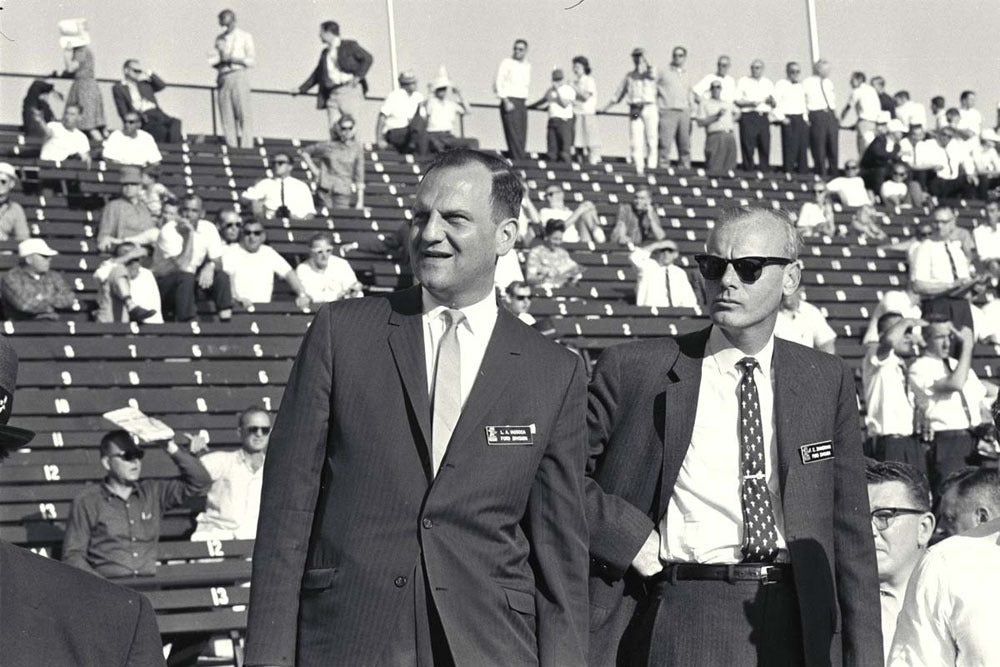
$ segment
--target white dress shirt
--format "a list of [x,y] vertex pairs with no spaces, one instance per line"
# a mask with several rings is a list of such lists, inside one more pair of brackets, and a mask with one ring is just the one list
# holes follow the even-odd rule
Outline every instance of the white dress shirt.
[[260,502],[263,474],[263,464],[256,472],[251,468],[248,455],[242,449],[234,451],[219,451],[206,453],[200,460],[213,480],[207,496],[205,510],[197,516],[197,528],[190,539],[197,541],[236,539],[246,540],[255,538],[260,508]]
[[891,349],[886,358],[881,360],[873,353],[865,357],[863,374],[865,381],[866,413],[865,420],[869,434],[887,436],[908,436],[913,434],[914,414],[912,395],[908,392],[907,371],[904,363]]
[[[910,386],[914,392],[921,391],[927,399],[927,418],[933,431],[958,430],[967,429],[982,422],[982,407],[987,397],[986,389],[973,370],[969,370],[966,381],[961,392],[954,391],[936,392],[931,388],[936,382],[945,378],[952,373],[958,362],[953,359],[944,360],[929,356],[922,356],[911,364],[909,372]],[[963,395],[966,402],[963,406]],[[969,412],[966,414],[966,404]]]
[[135,81],[126,78],[122,80],[122,84],[125,85],[128,90],[133,109],[141,114],[156,108],[156,104],[152,101],[142,96]]
[[636,305],[651,307],[675,307],[694,308],[698,303],[686,272],[682,268],[672,265],[664,266],[651,256],[649,252],[642,248],[636,248],[629,256],[630,262],[639,270],[636,289]]
[[794,83],[787,79],[782,79],[775,84],[774,93],[776,104],[774,115],[779,120],[792,116],[805,116],[807,112],[805,89],[803,82]]
[[61,161],[78,154],[82,156],[89,154],[90,146],[87,136],[80,129],[69,130],[59,121],[52,121],[46,124],[53,135],[44,141],[39,156],[41,160]]
[[964,169],[964,174],[974,174],[976,170],[972,154],[968,142],[957,138],[952,138],[944,148],[945,162],[937,171],[938,178],[949,180],[959,179]]
[[736,90],[736,101],[742,103],[751,102],[756,104],[752,107],[739,106],[742,111],[757,112],[765,114],[772,110],[772,106],[764,100],[774,95],[774,84],[768,77],[756,78],[745,76],[739,79]]
[[251,253],[237,243],[227,246],[222,255],[222,269],[230,275],[233,297],[249,300],[254,303],[270,303],[273,295],[274,277],[277,276],[284,279],[293,270],[289,263],[273,248],[267,245],[260,246],[256,252]]
[[407,127],[416,114],[421,103],[425,102],[425,96],[417,90],[411,94],[401,88],[397,88],[387,95],[379,113],[385,116],[384,131]]
[[518,61],[509,57],[501,61],[496,77],[494,89],[499,98],[518,98],[523,99],[528,98],[531,73],[531,65],[526,61]]
[[977,141],[982,132],[983,120],[981,113],[976,109],[970,109],[958,108],[960,118],[958,123],[958,127],[963,130],[971,131],[973,134],[973,139]]
[[311,189],[306,183],[292,176],[287,176],[283,178],[275,177],[262,179],[248,189],[240,196],[244,199],[262,202],[267,218],[272,218],[284,199],[284,204],[289,210],[293,218],[299,219],[316,215]]
[[706,99],[710,97],[710,90],[711,84],[717,81],[721,83],[720,99],[726,101],[735,102],[737,85],[735,78],[729,75],[721,76],[713,73],[702,78],[692,89],[698,97]]
[[907,127],[914,125],[918,125],[927,128],[927,116],[925,106],[919,103],[912,101],[907,101],[904,104],[897,106],[895,110],[896,118],[903,122]]
[[[253,37],[247,32],[239,28],[235,28],[231,31],[218,36],[224,40],[222,51],[224,59],[228,61],[234,57],[243,60],[244,64],[229,63],[219,68],[219,73],[226,73],[255,66],[255,49]],[[223,60],[218,49],[213,48],[209,57],[209,64],[214,66]]]
[[[207,220],[199,220],[193,232],[193,250],[191,260],[186,266],[178,267],[181,271],[193,273],[197,272],[206,259],[217,260],[221,258],[224,247],[215,225]],[[183,250],[184,240],[177,230],[176,222],[168,221],[162,226],[156,245],[154,255],[154,264],[160,264],[164,261],[180,256]],[[221,266],[217,266],[216,270],[221,270]]]
[[805,301],[801,301],[796,311],[791,311],[784,308],[779,309],[774,332],[776,337],[791,341],[812,348],[817,348],[836,339],[836,333],[829,325],[825,317],[817,307]]
[[806,101],[807,111],[836,110],[836,104],[834,86],[831,80],[827,78],[821,79],[818,75],[814,75],[807,78],[803,83]]
[[[971,276],[969,260],[964,251],[960,240],[953,239],[948,241],[932,240],[919,244],[913,254],[911,262],[911,280],[916,280],[940,284],[951,283]],[[954,261],[954,270],[951,268]]]
[[306,293],[313,302],[320,303],[326,303],[343,298],[358,281],[355,273],[347,260],[331,255],[325,270],[321,271],[317,270],[307,261],[303,261],[296,267],[295,271]]
[[883,655],[887,664],[889,658],[892,642],[897,625],[898,617],[901,607],[902,601],[893,590],[883,583],[879,585],[882,635],[883,637]]
[[900,142],[900,159],[914,169],[940,169],[947,163],[947,157],[944,150],[936,139],[923,139],[914,146],[909,138],[903,138]]
[[[480,367],[498,317],[498,310],[494,293],[490,292],[484,299],[460,310],[465,316],[457,331],[461,360],[461,380],[460,395],[463,408],[479,373]],[[441,304],[424,288],[422,292],[423,311],[422,320],[428,389],[428,395],[433,396],[438,348],[446,330],[446,322],[442,316],[447,307]]]
[[850,96],[849,103],[856,112],[859,120],[874,122],[876,121],[881,110],[880,100],[877,91],[869,83],[861,83],[858,87],[853,89]]
[[[739,383],[743,373],[735,367],[738,361],[747,355],[730,344],[718,327],[712,327],[706,347],[691,442],[683,461],[665,514],[659,525],[661,539],[660,557],[663,562],[688,562],[723,564],[737,563],[743,560],[744,523],[741,496],[741,449],[738,425],[739,413]],[[754,356],[760,365],[754,372],[760,403],[763,433],[766,444],[764,468],[777,530],[777,544],[782,553],[786,548],[778,471],[774,413],[774,379],[772,365],[774,342],[773,335],[762,350]]]
[[996,228],[987,223],[976,226],[972,231],[978,256],[981,260],[1000,259],[1000,227]]

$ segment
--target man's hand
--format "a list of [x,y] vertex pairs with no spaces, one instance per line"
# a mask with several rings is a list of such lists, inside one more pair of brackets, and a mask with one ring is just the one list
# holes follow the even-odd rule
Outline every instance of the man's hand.
[[305,294],[301,294],[296,297],[295,302],[296,307],[302,309],[306,308],[310,305],[311,301],[310,297]]
[[505,112],[510,112],[514,109],[514,105],[508,98],[502,98],[501,103],[502,107]]
[[110,252],[114,247],[120,243],[120,240],[114,237],[99,237],[97,241],[97,247],[100,252],[105,253]]
[[198,434],[184,433],[188,438],[190,442],[189,446],[189,450],[191,454],[196,456],[208,451],[208,438]]
[[190,222],[184,219],[177,221],[176,228],[177,232],[186,240],[187,238],[193,230],[193,228]]
[[200,288],[204,290],[210,289],[214,281],[214,277],[215,269],[214,264],[209,263],[200,270],[197,277],[197,281]]
[[664,568],[659,556],[661,538],[657,530],[653,530],[647,538],[641,549],[632,561],[632,567],[642,576],[647,578],[656,575]]

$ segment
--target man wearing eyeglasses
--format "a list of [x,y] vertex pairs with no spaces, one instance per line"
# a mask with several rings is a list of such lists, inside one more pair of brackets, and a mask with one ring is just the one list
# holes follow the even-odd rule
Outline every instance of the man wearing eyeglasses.
[[271,159],[272,175],[260,180],[240,195],[242,200],[251,202],[254,215],[268,219],[277,218],[302,219],[315,216],[316,212],[313,202],[312,193],[308,185],[292,175],[293,167],[292,161],[288,153],[278,152]]
[[141,118],[138,112],[133,111],[123,114],[123,128],[112,132],[104,142],[102,156],[104,160],[121,165],[131,165],[142,167],[157,164],[162,161],[162,156],[151,134],[141,129]]
[[314,144],[299,151],[299,155],[317,180],[317,194],[328,212],[335,208],[349,208],[356,192],[354,208],[359,210],[364,208],[365,173],[363,148],[356,138],[356,122],[354,117],[345,113],[330,129],[330,141]]
[[166,87],[164,81],[152,71],[145,71],[137,59],[128,59],[123,66],[123,80],[112,85],[112,94],[119,116],[124,120],[127,113],[136,112],[140,115],[143,129],[149,133],[157,142],[178,143],[183,140],[181,121],[166,114],[159,106],[155,95]]
[[711,326],[687,335],[614,346],[601,353],[589,391],[590,460],[587,492],[591,560],[591,663],[601,665],[632,661],[649,665],[872,665],[882,663],[877,570],[869,516],[854,377],[842,359],[773,337],[781,297],[796,291],[800,280],[797,232],[783,215],[768,209],[740,209],[717,221],[697,262],[705,284]]

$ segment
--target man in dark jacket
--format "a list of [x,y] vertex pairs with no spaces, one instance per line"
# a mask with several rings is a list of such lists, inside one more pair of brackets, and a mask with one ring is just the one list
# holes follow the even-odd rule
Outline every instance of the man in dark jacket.
[[182,139],[181,120],[169,116],[161,110],[156,99],[156,93],[164,89],[166,85],[161,78],[151,71],[147,72],[142,69],[139,60],[129,59],[123,65],[123,81],[112,85],[112,93],[118,114],[123,120],[127,112],[136,111],[141,115],[144,130],[150,133],[158,143],[180,143]]
[[318,85],[317,108],[327,110],[328,127],[332,127],[343,114],[358,118],[361,111],[361,104],[368,89],[365,77],[373,62],[371,54],[353,40],[340,38],[340,25],[334,21],[326,21],[321,24],[319,38],[325,45],[316,68],[296,92],[302,95]]

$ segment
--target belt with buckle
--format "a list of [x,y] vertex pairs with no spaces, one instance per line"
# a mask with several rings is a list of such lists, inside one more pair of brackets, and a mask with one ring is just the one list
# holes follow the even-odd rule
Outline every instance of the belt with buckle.
[[736,582],[745,581],[751,581],[766,584],[771,584],[790,580],[792,575],[791,564],[783,563],[772,564],[758,563],[720,564],[668,563],[662,571],[650,579],[651,582],[673,582],[681,580],[702,580]]

